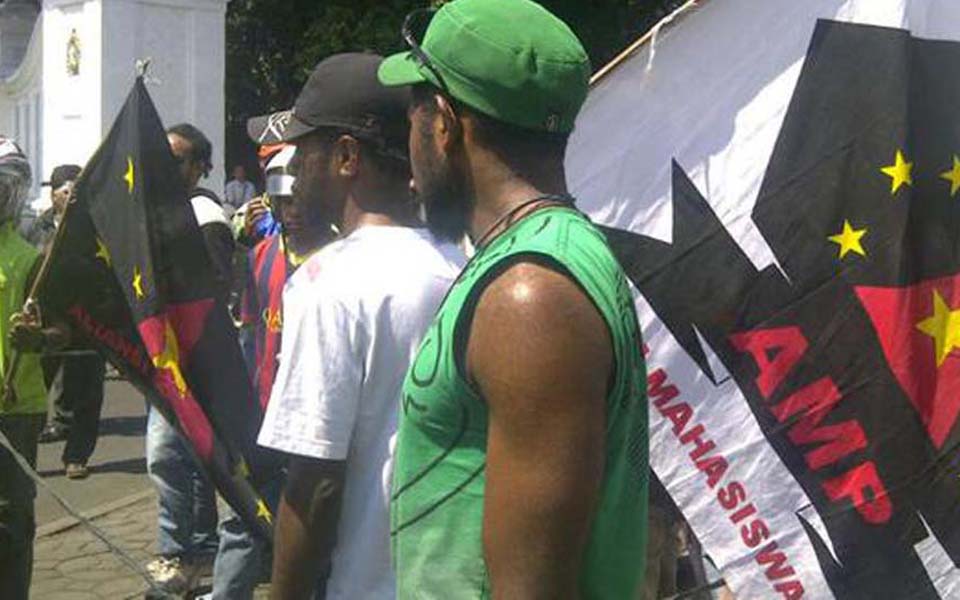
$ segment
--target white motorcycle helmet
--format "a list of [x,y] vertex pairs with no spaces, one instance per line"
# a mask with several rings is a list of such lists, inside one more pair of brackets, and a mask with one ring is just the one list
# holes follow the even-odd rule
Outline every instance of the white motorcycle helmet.
[[0,224],[11,222],[16,225],[19,220],[20,215],[32,184],[32,178],[30,165],[17,143],[6,137],[0,136]]

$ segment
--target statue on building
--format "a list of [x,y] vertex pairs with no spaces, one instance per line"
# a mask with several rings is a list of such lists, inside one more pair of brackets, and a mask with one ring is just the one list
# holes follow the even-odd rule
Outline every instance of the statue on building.
[[80,71],[81,51],[80,40],[76,30],[77,29],[73,29],[67,43],[66,63],[66,67],[68,75],[73,76],[78,76]]

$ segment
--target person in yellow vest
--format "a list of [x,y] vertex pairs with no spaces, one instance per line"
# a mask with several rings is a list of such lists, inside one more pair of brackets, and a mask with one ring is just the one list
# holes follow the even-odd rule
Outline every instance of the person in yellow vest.
[[[39,252],[16,232],[16,223],[31,184],[31,173],[29,164],[18,146],[11,140],[0,137],[0,375],[4,381],[16,351],[39,351],[48,345],[57,345],[64,332],[58,328],[43,329],[20,314],[30,283],[39,265]],[[28,598],[32,566],[32,550],[35,527],[33,502],[35,487],[32,481],[22,470],[11,453],[4,445],[0,445],[0,582],[4,598],[19,600]],[[0,391],[0,431],[16,451],[35,467],[39,434],[46,409],[46,394],[38,352],[24,352],[21,356],[10,387]]]

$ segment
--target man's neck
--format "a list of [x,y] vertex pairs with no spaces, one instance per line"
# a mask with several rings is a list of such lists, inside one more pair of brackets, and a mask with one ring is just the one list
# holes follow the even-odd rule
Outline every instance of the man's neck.
[[341,236],[346,237],[358,229],[368,226],[383,226],[414,227],[419,224],[412,208],[408,210],[406,207],[399,205],[391,210],[375,211],[365,209],[358,203],[349,199],[346,204],[340,229]]
[[330,241],[334,237],[331,230],[318,228],[307,231],[300,230],[296,235],[286,235],[284,241],[287,246],[288,251],[294,255],[303,256],[309,255]]
[[501,164],[473,177],[473,186],[475,202],[469,221],[469,231],[471,239],[476,243],[480,238],[487,236],[502,225],[501,221],[525,202],[544,196],[566,194],[567,190],[562,168],[549,170],[537,177],[522,177],[512,172]]

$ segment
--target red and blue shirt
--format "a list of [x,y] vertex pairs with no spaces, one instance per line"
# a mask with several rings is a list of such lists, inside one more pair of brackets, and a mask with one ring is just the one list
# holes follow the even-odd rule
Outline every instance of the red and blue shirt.
[[254,352],[250,371],[253,377],[253,383],[262,408],[266,409],[277,369],[282,327],[282,295],[286,278],[295,271],[295,266],[288,258],[281,235],[272,235],[259,242],[249,253],[250,268],[244,292],[241,317],[245,329],[252,334]]

